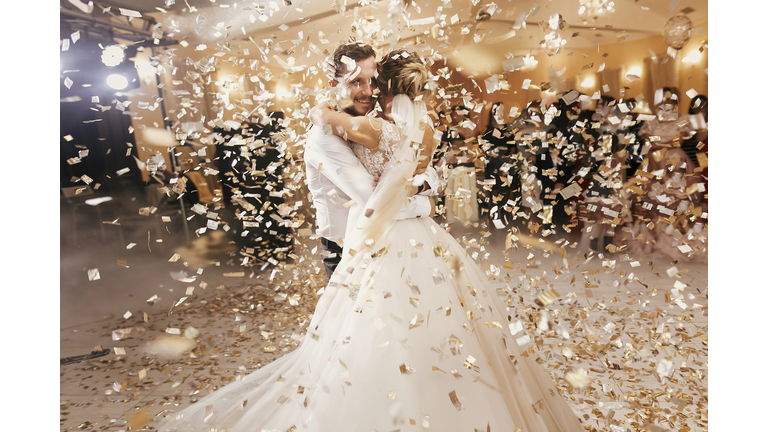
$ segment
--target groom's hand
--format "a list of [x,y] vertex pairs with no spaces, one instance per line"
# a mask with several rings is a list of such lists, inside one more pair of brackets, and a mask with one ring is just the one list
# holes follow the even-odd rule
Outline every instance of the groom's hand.
[[374,189],[376,188],[379,182],[380,178],[381,177],[375,177],[373,182],[372,185]]

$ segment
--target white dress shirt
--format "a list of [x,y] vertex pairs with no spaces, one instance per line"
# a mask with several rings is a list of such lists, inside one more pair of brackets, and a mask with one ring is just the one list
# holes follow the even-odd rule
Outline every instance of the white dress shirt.
[[[317,229],[316,234],[327,239],[337,242],[344,237],[350,210],[357,206],[355,213],[364,207],[373,192],[373,177],[362,165],[348,143],[338,136],[324,133],[322,128],[313,126],[308,133],[304,156],[308,187],[311,193],[316,212]],[[417,195],[398,212],[396,220],[431,216],[431,205],[428,197],[437,189],[439,180],[434,169],[430,164],[425,172],[417,177],[430,184],[430,189]],[[352,205],[347,204],[350,200],[355,200]]]

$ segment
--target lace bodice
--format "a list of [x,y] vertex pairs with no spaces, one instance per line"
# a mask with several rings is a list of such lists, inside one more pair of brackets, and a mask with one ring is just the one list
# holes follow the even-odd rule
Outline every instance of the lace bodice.
[[380,177],[384,170],[393,153],[393,148],[400,143],[401,137],[397,127],[393,123],[384,122],[382,126],[382,132],[378,148],[374,150],[369,149],[363,145],[358,143],[352,143],[352,148],[355,154],[368,172],[375,177]]

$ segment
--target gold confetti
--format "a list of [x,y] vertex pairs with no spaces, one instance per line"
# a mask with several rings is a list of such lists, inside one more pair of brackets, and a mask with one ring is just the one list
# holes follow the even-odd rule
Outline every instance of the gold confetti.
[[591,381],[591,378],[586,370],[582,368],[580,368],[575,371],[570,372],[566,373],[564,377],[567,382],[573,387],[579,389],[583,388],[589,385]]
[[544,307],[554,302],[560,296],[553,287],[537,297],[536,302],[539,306]]
[[449,397],[452,403],[457,410],[460,411],[463,409],[463,405],[459,399],[458,398],[455,391],[451,391],[449,394]]
[[479,372],[479,366],[475,365],[475,363],[476,359],[470,355],[471,356],[468,356],[464,363],[464,367],[471,370],[475,372]]
[[129,417],[128,422],[128,427],[132,430],[138,430],[142,428],[149,423],[150,419],[150,414],[149,410],[143,409],[136,412]]
[[[657,422],[669,430],[689,430],[695,423],[698,429],[707,428],[707,400],[699,395],[706,394],[707,343],[706,327],[697,327],[702,317],[708,316],[706,285],[698,282],[695,274],[685,272],[688,269],[687,260],[665,260],[664,269],[656,270],[660,275],[652,276],[653,271],[640,264],[648,260],[643,256],[631,255],[631,261],[618,256],[584,258],[583,254],[577,253],[582,244],[556,243],[561,246],[561,254],[567,248],[570,256],[563,256],[553,267],[544,258],[556,249],[540,241],[544,236],[554,242],[561,236],[564,237],[559,226],[556,233],[547,225],[558,217],[550,205],[538,204],[534,208],[514,199],[513,193],[506,197],[489,195],[479,210],[480,222],[465,225],[464,229],[485,232],[492,244],[466,241],[467,253],[455,258],[446,245],[423,240],[422,251],[414,244],[403,252],[398,251],[398,257],[405,258],[401,275],[414,264],[407,263],[407,258],[423,259],[431,248],[436,261],[441,258],[446,263],[438,268],[448,267],[432,274],[435,287],[425,282],[429,280],[430,268],[418,268],[421,271],[413,276],[426,277],[426,279],[417,279],[419,286],[409,276],[405,292],[386,287],[375,292],[383,297],[372,297],[364,293],[360,303],[383,298],[382,304],[390,304],[408,297],[411,305],[417,308],[424,306],[424,310],[436,311],[436,319],[429,322],[431,315],[427,314],[426,325],[434,327],[443,317],[451,317],[453,308],[464,311],[470,321],[458,320],[465,330],[453,330],[474,340],[477,331],[486,331],[475,325],[476,320],[495,334],[500,329],[505,345],[515,343],[513,337],[525,346],[521,355],[534,359],[556,376],[568,372],[572,382],[567,380],[556,380],[559,390],[572,391],[572,388],[586,388],[578,395],[570,394],[574,404],[590,409],[581,409],[583,424],[596,430],[613,426],[638,429],[646,422]],[[165,367],[174,368],[186,364],[187,368],[205,368],[211,372],[201,379],[191,377],[184,382],[176,383],[183,386],[192,386],[191,399],[201,396],[209,389],[210,379],[222,384],[236,375],[207,366],[210,362],[227,361],[222,357],[236,356],[242,351],[252,350],[247,364],[238,370],[244,374],[263,366],[273,359],[287,352],[307,336],[307,343],[319,341],[320,328],[309,328],[315,300],[326,290],[325,271],[319,258],[319,238],[315,233],[311,207],[315,204],[305,198],[306,174],[302,168],[305,136],[302,131],[309,128],[306,116],[317,95],[306,91],[326,84],[318,60],[310,55],[327,55],[332,51],[330,40],[350,32],[346,25],[339,21],[333,35],[318,33],[314,45],[296,27],[302,25],[283,24],[276,12],[281,2],[273,2],[275,8],[256,6],[257,12],[250,5],[246,17],[252,13],[251,22],[268,22],[288,35],[287,30],[300,32],[295,41],[268,36],[268,33],[247,39],[247,44],[230,44],[223,41],[214,48],[213,43],[183,40],[183,34],[178,35],[182,48],[187,48],[176,53],[180,58],[194,61],[177,72],[175,59],[173,64],[165,57],[175,50],[160,51],[152,59],[158,73],[164,70],[168,74],[164,78],[170,98],[164,101],[171,104],[167,116],[174,129],[186,122],[199,122],[208,130],[227,126],[229,135],[210,138],[206,133],[198,138],[181,130],[174,130],[176,141],[195,140],[216,148],[216,153],[207,155],[201,149],[192,152],[202,159],[218,160],[222,173],[211,172],[203,176],[209,180],[225,175],[228,170],[241,182],[232,189],[233,195],[250,195],[242,181],[255,179],[270,192],[267,196],[247,198],[260,202],[257,207],[232,203],[241,206],[240,215],[243,219],[232,224],[232,228],[239,230],[237,224],[251,232],[247,235],[254,236],[255,232],[263,228],[265,234],[284,228],[291,232],[292,250],[274,253],[265,243],[242,251],[235,261],[216,263],[216,274],[221,275],[223,269],[225,278],[241,278],[233,282],[247,294],[236,292],[230,286],[214,286],[206,291],[202,281],[196,295],[193,287],[186,287],[186,296],[190,296],[188,303],[167,313],[166,301],[173,305],[186,285],[162,286],[156,291],[164,294],[162,301],[155,295],[145,309],[153,310],[153,327],[162,333],[167,328],[184,329],[184,337],[174,337],[192,343],[189,324],[201,325],[210,334],[196,340],[198,344],[193,355],[180,356]],[[414,2],[408,9],[412,16],[407,26],[415,26],[418,34],[409,42],[414,50],[426,49],[423,54],[437,78],[433,82],[438,98],[428,107],[433,110],[432,119],[437,119],[437,114],[454,105],[467,106],[465,115],[479,118],[490,108],[488,93],[511,92],[521,84],[523,78],[533,78],[533,75],[518,78],[514,83],[508,72],[529,67],[533,54],[525,58],[507,53],[506,60],[501,63],[505,75],[491,75],[487,80],[469,64],[459,68],[453,64],[453,57],[460,57],[465,51],[452,40],[457,37],[463,38],[466,33],[473,36],[466,39],[479,45],[491,40],[503,41],[525,31],[525,24],[536,11],[505,9],[507,19],[519,16],[518,25],[503,31],[502,36],[482,30],[461,14],[451,14],[450,2],[441,2],[446,9],[442,15],[418,18],[422,13]],[[648,247],[654,247],[655,236],[645,235],[645,231],[665,228],[667,225],[675,225],[676,230],[670,237],[674,241],[672,253],[694,254],[706,250],[706,242],[700,242],[692,230],[694,220],[703,223],[703,236],[707,235],[706,214],[700,204],[691,205],[688,211],[676,206],[680,200],[697,200],[699,197],[706,198],[706,183],[688,183],[690,186],[674,191],[664,189],[666,178],[671,174],[664,166],[641,166],[633,178],[622,185],[622,191],[644,198],[658,200],[665,212],[662,219],[635,218],[635,226],[641,229],[641,235],[610,214],[594,222],[615,225],[616,241],[605,249],[612,253],[627,253],[627,257],[633,252],[621,243],[623,237],[642,242]],[[242,158],[258,166],[263,158],[261,153],[270,143],[268,139],[253,140],[246,134],[246,124],[237,124],[240,121],[260,119],[271,109],[283,111],[285,117],[277,123],[284,127],[285,141],[278,146],[288,162],[278,167],[282,171],[280,184],[269,184],[270,169],[221,165],[224,160],[218,149],[238,154],[240,149],[235,141],[244,140],[241,148],[248,154]],[[438,304],[431,303],[435,289],[455,284],[465,279],[459,274],[465,255],[477,261],[486,276],[499,286],[486,293],[478,286],[478,289],[460,290],[461,300],[444,301]],[[576,51],[566,49],[550,60],[543,54],[536,54],[538,62],[557,76],[558,83],[573,80],[579,71],[578,64],[584,65],[582,70],[592,69],[605,72],[609,65],[598,59],[595,63],[581,64],[581,60],[573,58],[567,69],[563,65],[553,67],[553,61],[564,56],[575,57]],[[135,156],[140,163],[141,155],[148,149],[142,149],[140,132],[153,121],[146,116],[141,121],[142,111],[159,108],[155,100],[134,102],[133,105],[123,102],[110,108],[130,114],[136,127],[136,150],[130,144],[126,154]],[[465,357],[464,367],[473,371],[481,362],[466,353],[461,354],[464,343],[453,335],[440,344],[435,344],[430,353],[441,360]],[[591,176],[578,175],[558,191],[540,191],[548,204],[553,200],[576,198],[585,193]],[[218,108],[214,110],[234,114],[236,121],[201,115],[211,110],[198,98],[200,89],[216,88],[222,92],[214,96]],[[629,145],[640,144],[636,151],[639,153],[647,139],[651,151],[643,154],[653,155],[644,160],[654,162],[656,156],[662,165],[670,152],[656,152],[656,146],[664,144],[656,137],[637,136]],[[151,387],[145,382],[138,386],[127,377],[115,378],[118,382],[117,389],[132,394],[127,398],[141,397]],[[178,224],[181,220],[160,214],[162,210],[155,207],[145,207],[139,213],[168,224],[161,227],[175,231],[171,222]],[[403,325],[409,321],[412,329],[425,320],[423,316],[406,315],[402,318],[390,313],[391,320],[384,324],[389,326]],[[204,218],[217,211],[218,204],[224,204],[222,194],[218,203],[194,206],[203,213],[193,210],[189,216]],[[234,316],[239,322],[227,322],[224,330],[215,329],[216,324],[197,319],[206,316]],[[525,79],[522,92],[554,89],[555,83],[532,82],[532,79]],[[696,147],[696,174],[709,164],[703,142]],[[620,401],[599,399],[606,395],[599,393],[605,381],[617,384],[617,388],[609,390],[624,399]],[[333,191],[325,199],[351,209],[353,202],[339,191]],[[279,104],[271,93],[283,93],[274,89],[280,80],[280,86],[292,81],[293,85],[286,93],[292,101],[282,100]],[[627,414],[626,420],[613,419],[611,408],[618,409],[612,403],[625,404],[634,411]],[[587,379],[593,379],[601,383],[593,389],[576,386],[572,380],[582,372]],[[602,46],[597,50],[581,50],[584,59],[606,56],[606,50],[615,50],[615,46]],[[235,72],[224,78],[223,70],[218,70],[218,63],[241,66],[250,73]],[[499,14],[494,4],[480,5],[476,0],[478,17]],[[429,428],[428,416],[421,420],[403,417],[397,427],[421,424],[423,429]],[[584,283],[584,295],[569,295],[563,298],[555,290],[570,283],[568,291],[576,290]],[[164,406],[163,417],[181,408],[180,401],[158,400]],[[510,188],[512,178],[520,174],[517,167],[509,168],[509,178],[500,178],[495,186]],[[157,190],[161,195],[176,192],[176,189],[159,175]],[[80,147],[66,163],[83,167],[86,155]],[[689,84],[678,83],[678,86],[695,87],[687,92],[687,97],[706,91],[693,77]],[[600,275],[595,273],[579,274],[578,265],[603,265]],[[498,296],[501,303],[509,309],[496,312],[496,306],[489,312],[488,296]],[[692,40],[705,31],[701,27],[691,33],[692,42],[701,45],[699,51],[704,54],[706,35],[698,36],[702,41]],[[563,176],[558,163],[558,169],[538,168],[536,176]],[[562,100],[568,103],[578,103],[579,91],[569,92],[564,88]],[[75,77],[75,82],[68,78],[64,70],[61,78],[72,90],[84,85]],[[277,214],[269,214],[276,204],[267,202],[273,197],[285,198]],[[624,76],[626,82],[648,78],[648,71]],[[372,254],[370,250],[358,252],[375,259],[385,256],[387,249],[380,249]],[[541,325],[541,307],[548,307],[549,318],[546,331]],[[604,82],[591,84],[590,94],[599,89],[598,97],[608,89]],[[237,27],[229,29],[227,23],[219,25],[220,37],[230,39],[233,35],[223,36]],[[465,144],[470,151],[473,145],[482,149],[481,138],[470,138]],[[233,272],[225,267],[239,262],[248,268],[243,272]],[[180,264],[189,257],[182,252],[171,257],[169,262]],[[354,59],[344,58],[345,68],[354,73],[357,68]],[[447,367],[456,379],[462,379],[459,364]],[[455,391],[451,392],[451,401],[458,410],[464,409]],[[633,97],[642,102],[642,94],[625,87],[626,97]],[[190,8],[192,15],[209,24],[204,12]],[[509,251],[522,253],[514,257],[498,254],[503,244]],[[146,428],[148,421],[127,425],[132,431]],[[62,51],[73,47],[78,38],[73,35],[70,43],[62,41]],[[350,294],[370,288],[363,281],[362,286],[348,287]],[[507,117],[513,121],[522,110],[513,106]],[[91,109],[105,111],[98,99],[91,99]],[[576,207],[565,209],[574,221],[580,216]],[[98,269],[87,271],[90,281],[99,281]],[[72,135],[65,135],[61,141],[73,147],[76,142]],[[93,181],[90,176],[73,177],[82,185]],[[577,126],[589,132],[596,122],[584,122]],[[137,367],[122,368],[127,376],[133,375],[135,380]],[[349,16],[349,7],[339,4],[337,13]],[[98,426],[82,423],[82,418],[70,423],[90,429]],[[413,373],[412,368],[405,364],[399,365],[401,374]],[[631,266],[636,273],[626,277],[618,273]],[[245,339],[255,339],[256,346],[240,347]],[[579,371],[572,371],[562,361],[586,368]],[[618,32],[616,41],[633,38],[625,32]],[[147,369],[138,370],[138,380],[147,380]],[[128,362],[132,361],[131,355],[138,358],[140,350],[128,350]],[[625,116],[631,107],[619,102],[618,107]],[[466,79],[464,84],[451,84],[459,74]],[[641,122],[655,121],[655,116],[637,117]],[[657,212],[656,204],[642,209],[649,213]],[[238,332],[247,322],[250,336]],[[512,157],[512,162],[528,167],[521,158]],[[490,264],[493,257],[501,259],[503,266]],[[437,225],[429,227],[433,235],[442,228]],[[93,362],[93,367],[105,368],[107,363]],[[393,34],[388,40],[392,46],[399,36]],[[390,34],[385,22],[379,33]],[[118,264],[127,267],[127,260],[118,257]],[[540,122],[546,113],[540,112],[534,117]],[[365,209],[365,216],[373,217],[373,209]],[[148,322],[147,312],[139,312],[145,323]],[[605,287],[613,287],[611,294],[605,297]],[[496,128],[493,139],[503,139]],[[658,403],[669,406],[672,413],[665,411]],[[450,373],[432,365],[432,371]],[[482,192],[481,188],[492,185],[478,183],[478,192]],[[209,235],[215,228],[204,223]],[[697,66],[689,63],[686,67],[696,72]],[[562,161],[565,152],[558,146],[559,156]],[[322,132],[333,133],[332,127],[324,127]],[[416,143],[413,150],[418,153],[422,143]],[[675,266],[675,271],[665,273],[666,267]],[[206,235],[204,231],[194,231],[200,238]],[[225,338],[212,337],[217,334],[231,334]],[[485,151],[474,156],[482,160],[485,156]],[[576,235],[581,226],[570,226]],[[608,18],[600,27],[610,28]],[[284,71],[270,71],[270,64]],[[329,168],[321,165],[317,170],[327,172]],[[280,403],[289,402],[287,395],[280,399]],[[598,175],[611,175],[602,168]],[[609,91],[620,91],[612,83]],[[669,293],[672,282],[677,293]],[[657,379],[664,378],[664,384],[659,387]],[[522,360],[517,356],[510,360],[515,363]],[[481,126],[476,124],[466,128],[471,130]],[[668,388],[666,396],[658,388]],[[531,132],[525,140],[537,137]],[[514,336],[507,335],[507,324]],[[124,322],[119,314],[114,321]],[[438,214],[447,210],[438,206]],[[187,219],[195,225],[199,219]],[[338,268],[342,277],[346,268]],[[118,175],[127,174],[131,170],[118,172]],[[386,321],[386,314],[381,316],[380,322]],[[599,404],[598,411],[588,411]],[[213,413],[206,407],[206,417]],[[234,5],[220,5],[229,8],[238,8]],[[506,230],[506,238],[498,236]],[[595,420],[603,419],[595,428]],[[71,132],[62,128],[62,135]],[[451,22],[459,26],[450,29]],[[571,31],[573,38],[580,33]],[[199,165],[201,174],[206,167]],[[352,343],[347,339],[338,343]],[[177,161],[188,156],[177,156]],[[147,246],[155,242],[148,239]],[[657,54],[650,53],[655,61]],[[552,142],[545,143],[552,149]],[[531,235],[521,234],[530,230]],[[193,173],[195,169],[182,171]],[[447,55],[456,50],[449,59]],[[563,229],[568,234],[572,233],[566,228]],[[685,288],[679,284],[686,281]],[[236,90],[231,96],[227,92]],[[570,144],[568,137],[563,141]],[[364,1],[362,5],[374,2]],[[572,388],[565,388],[566,382]],[[468,299],[468,304],[460,303]],[[623,121],[622,115],[616,114]]]

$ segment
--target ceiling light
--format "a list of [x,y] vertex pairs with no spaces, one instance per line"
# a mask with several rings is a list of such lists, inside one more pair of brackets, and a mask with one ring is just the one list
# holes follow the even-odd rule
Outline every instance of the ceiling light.
[[101,59],[104,64],[109,67],[114,67],[122,63],[125,58],[124,48],[119,45],[113,45],[105,47],[102,53]]
[[279,85],[276,89],[276,94],[277,98],[282,100],[283,99],[289,98],[293,95],[292,94],[289,90],[284,87],[280,86]]
[[611,13],[615,11],[615,5],[613,1],[607,0],[579,0],[580,6],[578,10],[579,15],[586,19],[592,19],[593,21],[603,16],[608,13]]
[[106,81],[108,85],[112,88],[116,90],[121,90],[125,89],[128,85],[128,80],[125,76],[118,74],[112,74],[107,77]]
[[379,20],[372,17],[356,18],[351,27],[352,32],[356,33],[361,38],[366,41],[370,41],[375,43],[383,39],[383,35],[379,33],[381,29],[381,24]]
[[626,81],[629,83],[640,79],[642,71],[640,67],[635,67],[626,72],[625,77]]
[[[560,14],[555,14],[550,16],[547,23],[548,30],[540,44],[541,47],[547,50],[550,55],[558,53],[560,48],[566,43],[566,39],[560,35],[559,31],[567,27],[567,25]],[[543,22],[541,27],[544,27]]]
[[535,68],[538,63],[538,61],[533,57],[529,54],[527,54],[523,59],[523,70],[529,70]]
[[692,51],[689,55],[682,59],[682,62],[687,63],[694,63],[698,62],[701,58],[701,52],[697,50]]

